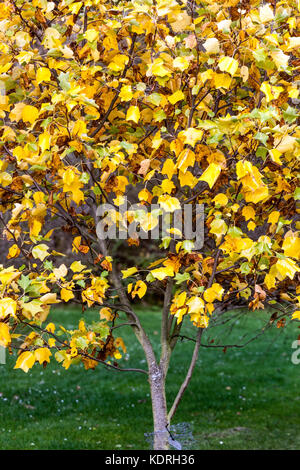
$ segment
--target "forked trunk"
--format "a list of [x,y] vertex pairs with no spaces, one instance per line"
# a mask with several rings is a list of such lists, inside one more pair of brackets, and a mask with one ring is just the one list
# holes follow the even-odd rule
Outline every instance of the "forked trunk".
[[169,449],[168,438],[168,432],[167,428],[168,424],[167,411],[165,389],[165,378],[161,369],[157,364],[153,364],[150,371],[149,378],[151,391],[152,409],[153,413],[154,433],[154,437],[153,450],[165,450]]

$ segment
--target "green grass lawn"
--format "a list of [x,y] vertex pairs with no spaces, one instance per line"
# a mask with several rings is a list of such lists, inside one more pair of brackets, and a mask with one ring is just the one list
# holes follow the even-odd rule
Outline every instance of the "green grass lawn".
[[[151,431],[152,423],[151,406],[146,376],[135,373],[125,373],[110,371],[100,366],[94,370],[85,371],[82,365],[72,367],[66,372],[55,360],[45,369],[38,365],[26,374],[21,370],[13,370],[14,357],[9,357],[6,365],[0,366],[0,449],[148,449],[143,433]],[[292,343],[297,339],[299,331],[297,322],[293,322],[284,329],[273,328],[243,349],[228,349],[226,354],[219,348],[202,348],[192,382],[174,419],[174,423],[191,422],[195,439],[194,449],[300,449],[300,396],[299,392],[300,376],[300,367],[291,363]],[[210,337],[223,337],[226,342],[245,342],[244,334],[248,331],[253,331],[271,315],[263,312],[247,312],[238,322],[231,333],[229,327],[211,328]],[[181,342],[175,351],[168,379],[168,398],[170,402],[177,392],[179,381],[184,376],[193,346],[190,342]],[[120,365],[146,367],[142,352],[129,328],[125,326],[123,336],[126,340],[129,358]],[[140,312],[144,326],[152,331],[151,335],[158,351],[160,309],[146,307]],[[78,309],[57,309],[50,319],[54,319],[69,327],[75,326],[82,314]],[[84,315],[89,320],[98,319],[98,312],[92,310]],[[193,330],[189,326],[184,334],[192,334]]]

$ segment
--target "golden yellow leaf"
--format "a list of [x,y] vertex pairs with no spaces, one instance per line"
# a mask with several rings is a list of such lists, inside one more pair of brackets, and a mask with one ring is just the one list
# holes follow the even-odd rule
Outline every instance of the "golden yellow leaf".
[[185,70],[189,67],[189,63],[186,57],[176,57],[173,61],[173,67],[180,70],[180,71],[184,71]]
[[220,59],[218,64],[221,71],[224,71],[228,73],[232,76],[235,74],[238,68],[238,62],[236,59],[226,56]]
[[42,83],[43,82],[49,82],[51,79],[51,72],[48,68],[44,67],[42,67],[37,70],[36,79],[38,84]]
[[172,269],[173,268],[169,266],[167,267],[163,267],[152,270],[151,273],[153,276],[154,277],[159,280],[163,280],[165,277],[170,276],[174,276],[174,270]]
[[145,294],[147,290],[147,285],[142,281],[140,280],[135,284],[134,289],[131,294],[133,299],[137,294],[140,299],[145,295]]
[[199,181],[203,181],[207,182],[210,188],[212,188],[219,176],[221,172],[221,165],[216,164],[214,163],[210,163],[210,164],[199,179]]
[[37,108],[33,106],[29,105],[25,105],[22,110],[22,119],[24,122],[28,122],[31,124],[33,124],[37,119],[39,115],[39,112]]
[[185,99],[185,95],[184,94],[181,90],[178,90],[170,96],[168,98],[169,102],[173,105],[177,103],[177,102],[182,100]]
[[9,252],[7,258],[10,259],[16,257],[20,254],[20,249],[17,244],[12,245],[9,249]]
[[66,302],[67,302],[75,297],[74,294],[71,289],[62,288],[60,292],[60,295],[62,299]]
[[272,211],[269,216],[268,219],[268,223],[275,224],[277,223],[280,216],[280,212],[278,211]]
[[224,288],[218,283],[214,283],[211,287],[205,290],[203,295],[206,302],[213,303],[216,299],[220,301],[222,300],[222,296],[224,291]]
[[226,206],[228,202],[228,197],[223,193],[221,193],[216,196],[215,197],[213,200],[214,203],[220,206]]
[[131,267],[133,268],[129,268],[125,270],[121,270],[123,276],[123,280],[124,279],[128,277],[131,276],[137,272],[138,271],[136,267]]
[[5,297],[1,299],[0,300],[0,318],[4,318],[8,315],[10,315],[15,316],[17,308],[17,304],[16,301],[9,297]]
[[140,118],[140,112],[138,107],[136,106],[130,106],[127,111],[126,118],[127,121],[131,120],[135,122],[136,123],[138,123]]
[[121,100],[122,101],[129,101],[132,99],[133,95],[132,89],[131,85],[123,85],[120,91],[119,97]]
[[9,327],[6,323],[0,322],[0,346],[5,347],[7,347],[11,342],[11,338],[9,330]]
[[251,219],[255,220],[255,210],[250,206],[245,206],[242,210],[242,214],[246,221],[250,220]]
[[161,207],[167,212],[173,212],[176,210],[181,208],[179,200],[177,198],[169,196],[170,195],[162,195],[158,198],[158,202]]
[[170,180],[175,172],[175,166],[174,162],[170,159],[167,159],[164,163],[162,170],[162,174],[166,174],[168,176],[168,180],[169,178]]
[[300,239],[297,233],[290,232],[289,231],[290,235],[287,234],[284,239],[282,246],[282,248],[284,251],[284,255],[288,257],[293,257],[291,258],[299,259],[300,257]]
[[84,37],[90,42],[92,42],[99,38],[99,31],[95,29],[89,29],[85,32]]
[[50,356],[52,355],[49,349],[47,348],[39,348],[34,351],[35,360],[39,362],[41,365],[45,362],[51,363],[50,362]]
[[35,362],[35,356],[33,352],[27,351],[22,353],[21,353],[17,360],[16,364],[14,367],[14,369],[18,369],[18,368],[22,369],[26,374],[30,368],[32,368]]

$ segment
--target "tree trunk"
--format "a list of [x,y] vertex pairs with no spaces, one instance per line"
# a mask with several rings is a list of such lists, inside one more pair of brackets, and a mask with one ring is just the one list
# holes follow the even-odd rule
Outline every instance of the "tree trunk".
[[160,366],[156,364],[152,364],[149,372],[149,379],[151,391],[152,409],[153,413],[154,433],[154,439],[153,450],[165,450],[169,449],[168,438],[168,432],[167,428],[168,424],[167,411],[166,399],[165,390],[165,378]]

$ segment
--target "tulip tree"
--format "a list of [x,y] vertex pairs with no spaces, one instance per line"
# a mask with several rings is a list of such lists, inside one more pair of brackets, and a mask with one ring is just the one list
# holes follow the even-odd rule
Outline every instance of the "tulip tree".
[[[244,315],[251,315],[252,310],[277,308],[277,327],[283,327],[287,318],[300,319],[298,282],[300,246],[296,213],[298,162],[300,152],[299,101],[300,0],[241,0],[89,0],[85,1],[7,0],[0,3],[0,219],[2,236],[6,241],[6,260],[0,268],[0,343],[12,354],[17,349],[16,368],[28,369],[57,360],[66,370],[82,362],[86,370],[98,367],[144,373],[150,383],[156,450],[168,445],[162,432],[169,425],[190,379],[210,324],[235,306],[244,307]],[[157,249],[148,264],[119,263],[115,240],[97,236],[97,207],[109,202],[112,206],[111,221],[119,228],[137,220],[137,228],[123,242],[129,251],[142,243],[141,236],[157,226],[161,216],[170,218],[185,205],[203,204],[205,217],[203,246],[199,249],[178,229],[172,229],[160,239],[153,241]],[[186,376],[168,413],[165,386],[172,351],[178,346],[182,324],[194,326],[194,350]],[[160,356],[156,355],[148,335],[141,323],[136,306],[159,292],[162,297]],[[122,327],[132,329],[145,354],[146,370],[124,367],[125,344],[122,338]],[[75,303],[82,305],[83,318],[73,331],[51,321],[53,304]],[[154,204],[157,211],[119,210],[130,191],[146,210]],[[68,254],[55,251],[54,236],[67,239],[77,260],[70,262]],[[91,325],[84,319],[84,310],[99,309]]]

